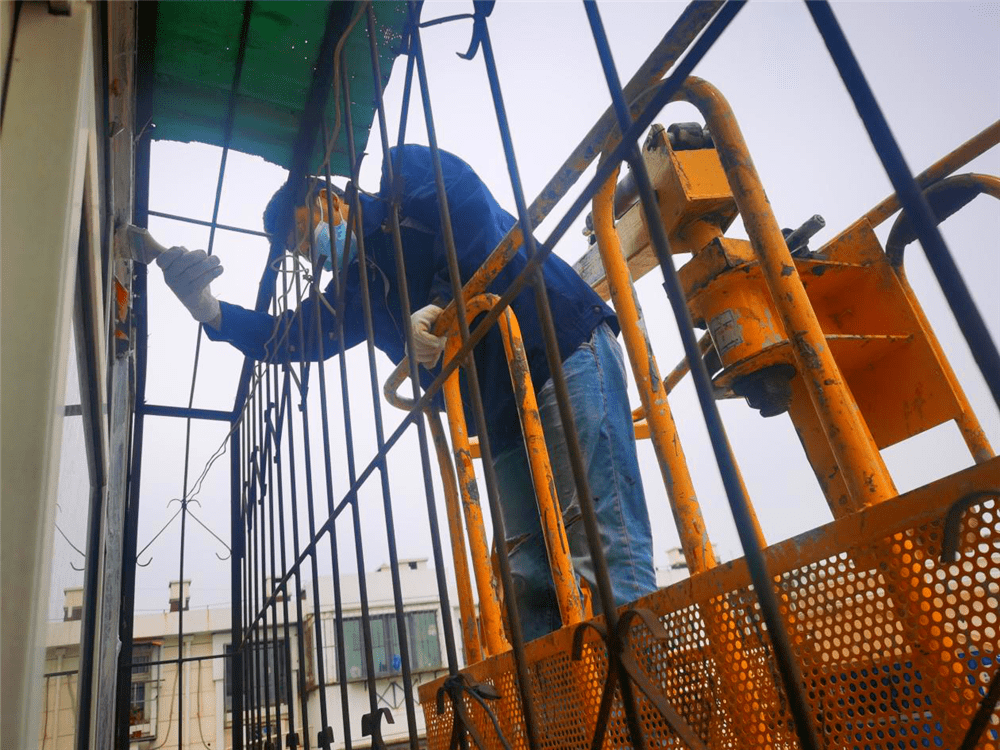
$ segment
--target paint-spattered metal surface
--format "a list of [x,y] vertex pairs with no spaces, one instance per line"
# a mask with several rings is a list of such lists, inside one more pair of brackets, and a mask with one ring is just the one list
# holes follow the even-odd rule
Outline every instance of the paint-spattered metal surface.
[[[242,76],[237,96],[231,147],[288,168],[331,6],[345,29],[354,17],[355,3],[297,2],[254,2],[250,7],[251,16]],[[245,3],[213,2],[164,2],[158,3],[152,112],[153,137],[157,139],[202,142],[220,146],[237,54]],[[344,44],[351,89],[354,136],[357,143],[366,144],[374,113],[374,95],[369,69],[369,46],[363,20],[354,27]],[[406,3],[374,3],[379,35],[378,44],[383,78],[387,80],[402,43],[402,29],[407,13]],[[331,158],[331,173],[346,174],[346,131],[343,124]],[[320,143],[310,162],[318,166],[325,155]],[[328,107],[328,122],[335,122],[333,96]]]

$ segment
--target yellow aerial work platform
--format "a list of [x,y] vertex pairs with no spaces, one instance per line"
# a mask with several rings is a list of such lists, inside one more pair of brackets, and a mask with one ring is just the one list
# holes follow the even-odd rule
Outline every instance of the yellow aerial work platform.
[[[615,307],[643,405],[635,411],[637,437],[653,439],[691,577],[621,609],[614,639],[578,593],[565,549],[562,519],[546,488],[549,469],[545,453],[533,471],[564,627],[524,646],[541,748],[633,747],[619,682],[627,674],[645,747],[751,748],[799,746],[770,638],[745,559],[719,564],[709,541],[666,397],[687,370],[685,362],[661,379],[632,282],[657,265],[649,221],[662,222],[673,252],[693,254],[678,272],[692,320],[708,332],[701,343],[718,398],[744,398],[766,417],[788,412],[834,517],[833,522],[764,550],[814,726],[824,748],[958,747],[978,710],[992,725],[976,747],[996,748],[996,660],[1000,636],[1000,461],[996,457],[903,272],[902,249],[914,236],[903,214],[883,247],[873,229],[900,208],[892,196],[813,252],[806,245],[808,230],[786,237],[776,223],[735,118],[721,93],[704,80],[689,78],[677,97],[697,105],[707,124],[653,128],[641,153],[658,198],[659,216],[648,217],[628,178],[616,187],[616,172],[593,199],[593,246],[576,268]],[[431,748],[453,748],[466,731],[475,745],[500,748],[526,746],[523,705],[496,591],[472,466],[476,443],[468,440],[453,374],[448,414],[458,473],[457,483],[440,422],[430,417],[445,481],[468,664],[458,678],[444,678],[420,686]],[[878,451],[954,419],[976,464],[972,467],[899,496]],[[982,192],[1000,198],[1000,180],[982,175],[948,176],[1000,140],[999,122],[918,176],[941,220]],[[515,331],[507,347],[527,442],[541,438],[532,389],[522,387],[526,372]],[[467,285],[470,320],[497,301]],[[470,542],[479,613],[473,607],[462,512]],[[727,238],[725,231],[741,215],[750,240]],[[393,392],[405,373],[400,368],[385,389],[397,405],[408,404]],[[609,670],[608,648],[619,642],[621,671]],[[452,319],[450,358],[461,344]],[[766,536],[750,512],[758,540]]]

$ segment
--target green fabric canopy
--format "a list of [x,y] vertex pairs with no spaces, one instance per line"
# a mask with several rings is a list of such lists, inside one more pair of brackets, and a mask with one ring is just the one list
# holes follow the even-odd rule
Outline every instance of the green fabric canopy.
[[[158,2],[153,85],[151,95],[153,138],[223,145],[225,120],[232,86],[245,3],[214,1]],[[237,92],[234,125],[229,147],[289,168],[296,139],[331,6],[326,2],[287,2],[266,1],[252,3],[242,76]],[[350,89],[355,143],[359,151],[365,147],[376,108],[365,14],[361,16],[344,45]],[[384,87],[401,45],[408,4],[400,2],[374,2],[377,41]],[[346,129],[341,113],[341,130],[330,163],[331,173],[343,175],[348,172]],[[355,13],[356,3],[342,3],[335,11],[342,27],[336,35],[338,39]],[[309,168],[319,169],[325,149],[320,136]],[[326,111],[328,127],[334,123],[334,90],[329,94]]]

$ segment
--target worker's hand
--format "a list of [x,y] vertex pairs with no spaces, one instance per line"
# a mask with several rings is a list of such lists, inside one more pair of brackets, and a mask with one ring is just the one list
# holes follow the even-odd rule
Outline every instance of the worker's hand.
[[221,312],[218,300],[210,293],[210,282],[222,274],[223,269],[217,256],[209,256],[202,250],[190,251],[182,247],[172,247],[157,257],[156,261],[163,271],[165,282],[198,322],[211,324],[220,318]]
[[439,306],[430,304],[412,314],[411,321],[416,361],[428,368],[435,367],[446,345],[446,338],[433,335],[430,330],[442,310]]

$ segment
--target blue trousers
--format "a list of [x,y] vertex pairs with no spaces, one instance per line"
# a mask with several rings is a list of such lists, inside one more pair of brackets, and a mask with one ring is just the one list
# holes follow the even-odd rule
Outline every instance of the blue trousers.
[[[563,363],[563,367],[610,575],[616,608],[656,590],[650,524],[640,477],[622,353],[611,329],[604,323]],[[494,458],[514,587],[525,641],[533,640],[562,626],[525,448],[522,444]],[[538,393],[539,410],[575,572],[589,583],[596,614],[603,612],[553,384],[550,378]]]

